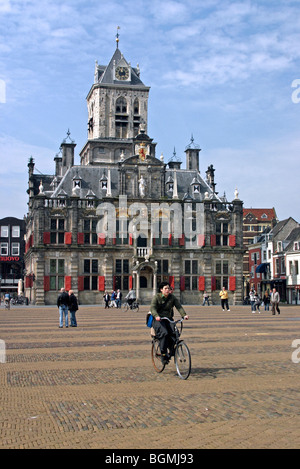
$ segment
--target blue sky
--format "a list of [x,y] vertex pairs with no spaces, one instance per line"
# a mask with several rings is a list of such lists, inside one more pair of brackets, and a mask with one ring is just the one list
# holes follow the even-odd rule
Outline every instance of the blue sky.
[[275,207],[280,220],[291,216],[300,222],[299,186],[300,114],[300,2],[288,0],[273,1],[255,0],[243,1],[221,0],[137,0],[133,2],[126,0],[71,0],[62,2],[57,0],[0,0],[0,218],[7,216],[23,217],[27,210],[27,161],[32,156],[36,161],[36,172],[52,174],[54,170],[54,158],[69,128],[77,145],[75,163],[79,164],[79,152],[87,139],[87,119],[86,96],[93,82],[95,60],[107,65],[115,50],[115,35],[120,25],[120,50],[132,65],[139,64],[143,83],[151,87],[149,101],[148,134],[157,144],[157,157],[163,152],[166,161],[171,158],[175,147],[177,156],[185,162],[185,150],[192,134],[202,150],[200,154],[200,170],[203,178],[208,165],[214,164],[217,191],[232,201],[236,186],[245,207],[266,208]]

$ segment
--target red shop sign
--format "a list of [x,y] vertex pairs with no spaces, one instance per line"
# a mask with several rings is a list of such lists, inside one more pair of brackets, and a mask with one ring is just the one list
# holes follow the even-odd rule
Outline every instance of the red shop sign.
[[17,262],[21,259],[18,257],[8,256],[2,257],[4,256],[0,257],[0,261],[3,262],[10,262],[14,261]]

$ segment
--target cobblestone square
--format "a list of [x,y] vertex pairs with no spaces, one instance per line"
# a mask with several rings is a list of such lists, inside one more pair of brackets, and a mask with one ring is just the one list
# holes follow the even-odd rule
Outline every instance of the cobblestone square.
[[174,363],[170,363],[162,374],[155,373],[150,357],[151,339],[145,321],[147,306],[142,306],[139,313],[124,314],[121,310],[81,305],[77,314],[78,328],[58,329],[58,311],[56,307],[14,307],[9,311],[0,306],[0,339],[5,345],[6,358],[5,363],[0,362],[0,449],[40,448],[125,449],[298,448],[300,439],[300,393],[299,389],[300,351],[292,347],[293,341],[300,338],[300,306],[282,306],[280,316],[272,316],[270,312],[252,314],[249,306],[233,306],[230,312],[223,312],[219,306],[186,306],[190,319],[184,323],[183,337],[189,345],[192,357],[192,373],[187,381],[183,381],[177,376]]

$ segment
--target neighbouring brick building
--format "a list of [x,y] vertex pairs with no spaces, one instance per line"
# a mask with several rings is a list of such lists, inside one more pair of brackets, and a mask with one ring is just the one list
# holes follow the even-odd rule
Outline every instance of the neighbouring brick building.
[[244,297],[248,296],[252,281],[253,275],[251,275],[253,264],[249,263],[249,245],[253,244],[257,238],[261,236],[265,232],[270,231],[276,224],[278,220],[275,208],[243,208],[243,239],[244,253],[243,264],[244,286]]
[[214,301],[219,303],[219,291],[224,284],[230,291],[230,303],[241,303],[243,298],[243,204],[236,191],[232,201],[220,196],[216,193],[215,170],[211,164],[206,170],[200,165],[200,148],[192,139],[185,149],[186,168],[182,168],[182,163],[175,153],[165,161],[164,155],[156,156],[156,143],[147,134],[149,88],[142,83],[139,67],[133,68],[117,47],[109,64],[104,66],[96,64],[93,84],[87,96],[88,118],[88,140],[79,154],[80,164],[74,165],[76,143],[68,135],[61,145],[61,152],[55,156],[55,170],[53,175],[34,174],[35,161],[31,158],[28,164],[29,176],[26,242],[26,271],[34,301],[38,304],[54,304],[60,288],[73,289],[81,304],[101,304],[104,290],[121,289],[125,294],[131,287],[136,290],[138,299],[143,303],[149,303],[159,281],[166,279],[174,286],[175,294],[186,304],[201,304],[203,291],[207,290]]
[[7,217],[0,220],[0,293],[1,297],[5,292],[9,292],[12,296],[22,292],[23,287],[22,283],[24,267],[24,250],[25,220],[13,217]]

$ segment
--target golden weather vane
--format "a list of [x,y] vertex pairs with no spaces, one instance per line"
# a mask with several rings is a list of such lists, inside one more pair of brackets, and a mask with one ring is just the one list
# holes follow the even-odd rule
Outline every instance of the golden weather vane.
[[119,45],[119,32],[118,31],[121,29],[119,28],[121,27],[117,26],[117,31],[116,37],[117,49]]

